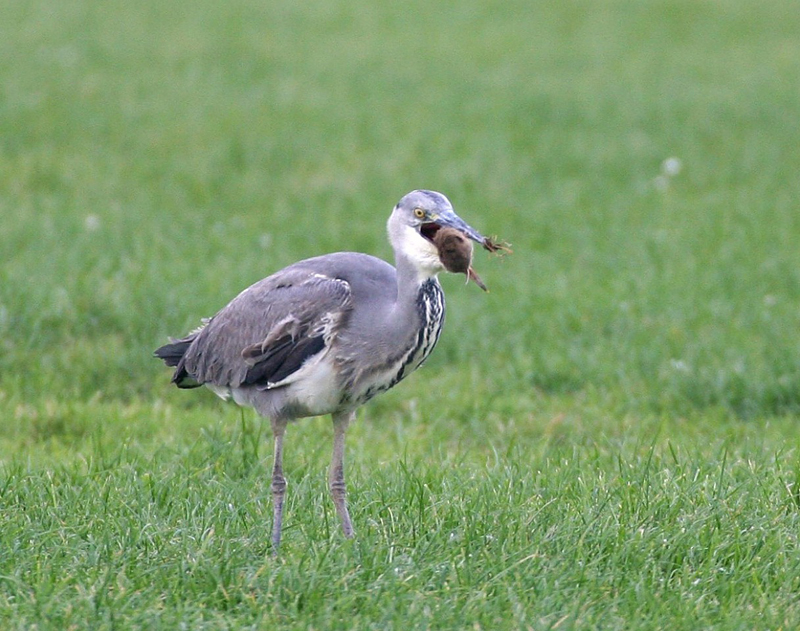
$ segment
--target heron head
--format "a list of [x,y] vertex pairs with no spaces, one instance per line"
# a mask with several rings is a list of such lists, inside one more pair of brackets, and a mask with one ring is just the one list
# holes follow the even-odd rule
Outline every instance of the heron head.
[[434,240],[438,231],[443,228],[451,228],[482,245],[486,243],[487,239],[463,220],[455,213],[449,199],[440,193],[426,190],[415,190],[404,196],[395,207],[388,224],[390,238],[396,251],[410,257],[417,262],[418,266],[434,273],[441,271],[444,267],[440,259]]

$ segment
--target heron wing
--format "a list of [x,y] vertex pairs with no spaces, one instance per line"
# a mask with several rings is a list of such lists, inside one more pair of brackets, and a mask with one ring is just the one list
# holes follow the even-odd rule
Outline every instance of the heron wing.
[[220,386],[239,387],[245,385],[257,385],[269,388],[282,385],[310,359],[326,351],[334,338],[339,324],[351,309],[351,289],[348,281],[303,269],[288,268],[249,287],[219,312],[198,332],[172,344],[188,343],[188,348],[177,365],[173,381],[186,387],[206,383]]

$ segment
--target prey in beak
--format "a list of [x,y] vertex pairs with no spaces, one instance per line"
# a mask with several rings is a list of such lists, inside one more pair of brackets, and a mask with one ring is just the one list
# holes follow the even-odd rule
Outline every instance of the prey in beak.
[[464,273],[467,277],[467,281],[472,280],[482,289],[488,293],[488,289],[471,265],[473,250],[472,244],[466,236],[455,228],[445,228],[439,227],[435,232],[432,240],[437,249],[440,260],[446,270],[453,273]]

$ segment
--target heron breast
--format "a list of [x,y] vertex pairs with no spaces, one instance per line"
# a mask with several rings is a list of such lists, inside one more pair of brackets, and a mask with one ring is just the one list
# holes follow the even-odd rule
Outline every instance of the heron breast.
[[445,306],[444,295],[440,285],[435,279],[430,279],[421,284],[416,303],[417,312],[419,319],[419,329],[408,347],[380,369],[373,372],[370,378],[353,398],[359,405],[394,386],[416,369],[427,359],[439,339],[445,318]]

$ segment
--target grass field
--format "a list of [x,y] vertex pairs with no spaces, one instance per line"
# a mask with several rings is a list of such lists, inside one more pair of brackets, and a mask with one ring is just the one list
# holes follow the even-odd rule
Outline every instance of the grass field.
[[[792,0],[569,0],[565,2],[288,2],[9,0],[0,7],[0,623],[3,629],[792,629],[800,627],[800,98],[800,13]],[[151,349],[194,326],[250,283],[299,258],[347,248],[390,258],[384,221],[402,194],[421,187],[444,191],[468,223],[513,242],[514,256],[475,260],[491,294],[445,276],[449,318],[438,349],[422,370],[362,410],[348,437],[347,468],[356,540],[343,541],[325,483],[332,433],[328,419],[305,419],[287,432],[288,505],[281,558],[270,557],[269,424],[201,392],[176,391]]]

